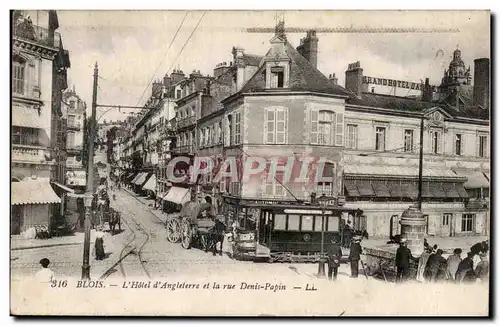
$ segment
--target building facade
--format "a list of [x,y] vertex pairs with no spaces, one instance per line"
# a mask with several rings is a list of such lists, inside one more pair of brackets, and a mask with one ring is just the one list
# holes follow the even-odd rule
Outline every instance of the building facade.
[[11,223],[11,234],[30,233],[27,231],[43,228],[50,229],[52,214],[61,201],[52,188],[49,180],[59,178],[56,161],[61,155],[53,155],[58,141],[54,138],[60,125],[54,117],[60,116],[60,92],[66,87],[65,70],[69,65],[69,55],[63,48],[60,34],[56,31],[59,26],[56,12],[51,10],[47,11],[36,11],[14,10],[12,20],[12,60],[11,64],[12,90],[11,162],[12,166]]

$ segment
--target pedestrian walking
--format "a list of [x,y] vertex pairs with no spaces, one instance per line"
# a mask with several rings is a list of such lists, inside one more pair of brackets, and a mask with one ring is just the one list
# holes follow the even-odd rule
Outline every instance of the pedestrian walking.
[[361,240],[361,236],[356,236],[353,238],[353,242],[350,248],[349,259],[351,267],[351,276],[352,278],[356,278],[358,277],[359,269],[359,264],[360,256],[362,253],[362,249],[360,244]]
[[475,269],[475,276],[483,283],[484,283],[488,282],[489,276],[489,265],[488,258],[486,253],[481,253],[480,256],[481,261],[478,264]]
[[407,246],[407,240],[404,238],[402,238],[399,247],[396,252],[396,261],[395,261],[397,269],[397,274],[396,283],[402,283],[407,281],[409,277],[410,260],[414,259],[411,253],[411,251]]
[[339,240],[335,237],[332,237],[330,241],[331,242],[327,250],[328,254],[328,279],[335,280],[337,279],[338,269],[340,265],[340,261],[342,257],[342,252]]
[[102,232],[102,228],[100,227],[99,226],[96,232],[95,247],[95,259],[98,260],[102,260],[105,258],[104,241],[104,232]]
[[456,274],[456,282],[459,283],[467,283],[474,282],[475,280],[475,276],[473,268],[473,259],[474,255],[472,252],[468,252],[467,257],[462,260],[458,266]]
[[452,282],[455,282],[456,278],[455,278],[458,267],[461,261],[461,257],[462,249],[458,248],[457,248],[455,249],[454,250],[453,255],[449,256],[447,260],[447,269],[446,271],[447,279]]
[[44,258],[39,261],[39,262],[42,267],[35,275],[35,280],[40,283],[50,283],[55,280],[55,275],[53,271],[48,267],[50,263],[50,261],[48,258]]

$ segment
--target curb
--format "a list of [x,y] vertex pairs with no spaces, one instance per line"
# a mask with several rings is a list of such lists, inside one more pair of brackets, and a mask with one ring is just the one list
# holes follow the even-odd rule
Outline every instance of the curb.
[[55,247],[62,246],[66,246],[83,245],[83,242],[78,242],[80,243],[68,243],[50,244],[42,245],[28,246],[12,248],[11,246],[11,250],[25,250],[42,248]]

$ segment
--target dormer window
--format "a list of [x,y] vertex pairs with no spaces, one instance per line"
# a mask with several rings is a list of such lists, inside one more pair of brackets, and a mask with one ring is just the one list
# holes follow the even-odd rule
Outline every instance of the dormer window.
[[278,67],[272,67],[271,70],[271,88],[283,88],[284,86],[284,67]]

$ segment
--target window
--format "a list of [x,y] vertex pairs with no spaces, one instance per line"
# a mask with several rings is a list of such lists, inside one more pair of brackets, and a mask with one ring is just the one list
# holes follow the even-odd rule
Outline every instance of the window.
[[222,177],[220,181],[219,188],[220,188],[220,192],[224,193],[227,192],[226,185],[226,178],[224,177]]
[[196,115],[195,106],[192,106],[191,108],[190,115],[193,117],[197,116]]
[[314,216],[303,215],[302,218],[301,231],[313,231],[313,222]]
[[462,134],[455,134],[455,155],[463,155],[463,138],[464,138]]
[[267,182],[265,185],[264,194],[271,197],[284,197],[285,195],[285,188],[276,180],[272,180],[271,182]]
[[38,133],[38,129],[21,127],[16,126],[12,126],[12,143],[14,144],[29,145],[39,145]]
[[196,138],[195,135],[195,131],[193,131],[190,133],[190,137],[189,144],[191,146],[195,146],[195,142]]
[[19,57],[15,57],[13,63],[13,67],[12,74],[13,72],[12,88],[13,92],[17,94],[24,95],[25,93],[25,83],[26,75],[25,77],[26,67],[26,62],[20,58]]
[[206,130],[202,129],[200,131],[200,145],[198,146],[203,147],[204,145],[205,131]]
[[218,126],[217,143],[222,143],[223,137],[223,126],[222,121],[218,123]]
[[67,148],[74,148],[75,146],[75,133],[73,132],[68,132],[67,135],[67,143],[66,141]]
[[478,153],[479,157],[486,157],[488,156],[487,151],[488,153],[488,139],[486,135],[481,135],[479,136],[478,145]]
[[284,68],[282,67],[272,67],[271,70],[271,83],[270,88],[283,88],[284,86]]
[[448,213],[444,213],[446,214],[443,214],[442,219],[442,225],[445,226],[449,226],[452,214]]
[[241,114],[242,113],[238,112],[234,114],[234,145],[242,144],[241,143]]
[[330,215],[330,216],[325,217],[327,225],[326,228],[327,228],[326,231],[330,232],[334,232],[339,231],[339,217]]
[[413,130],[410,130],[408,129],[404,131],[404,152],[413,152],[414,144],[414,138]]
[[299,231],[300,223],[300,215],[288,215],[288,225],[287,230],[292,231]]
[[265,131],[265,144],[286,144],[287,126],[287,108],[269,108],[265,110],[265,123],[264,127]]
[[275,214],[274,219],[274,230],[286,230],[286,215],[284,214]]
[[441,132],[437,131],[432,131],[430,132],[431,138],[430,136],[431,142],[431,153],[436,154],[442,153],[441,152]]
[[179,88],[177,91],[176,89],[176,99],[180,99],[182,96],[182,92]]
[[[319,215],[320,216],[316,215],[315,218],[315,231],[322,231],[322,224],[323,216]],[[325,221],[325,231],[326,229],[326,215],[324,219]]]
[[355,149],[357,148],[358,136],[358,127],[357,125],[349,124],[347,126],[347,130],[346,147],[351,149]]
[[228,144],[229,146],[233,145],[233,119],[232,115],[228,115]]
[[333,112],[327,111],[319,111],[318,138],[318,144],[323,145],[332,145],[333,141],[333,128],[332,124],[334,115]]
[[240,195],[240,183],[238,182],[232,182],[231,185],[231,191],[230,193],[235,196]]
[[461,231],[464,232],[473,232],[473,227],[475,219],[475,214],[464,214],[462,215],[461,226]]
[[69,105],[70,108],[73,109],[75,108],[75,101],[74,100],[70,100]]
[[381,151],[385,151],[386,137],[386,128],[384,127],[376,127],[375,147],[375,150]]
[[331,196],[333,193],[333,187],[332,183],[328,182],[321,182],[323,183],[318,183],[315,191],[317,195],[317,196],[321,196],[323,194],[327,196]]
[[209,127],[207,128],[206,129],[206,144],[207,146],[211,145],[211,141],[212,137],[211,132],[211,128]]

